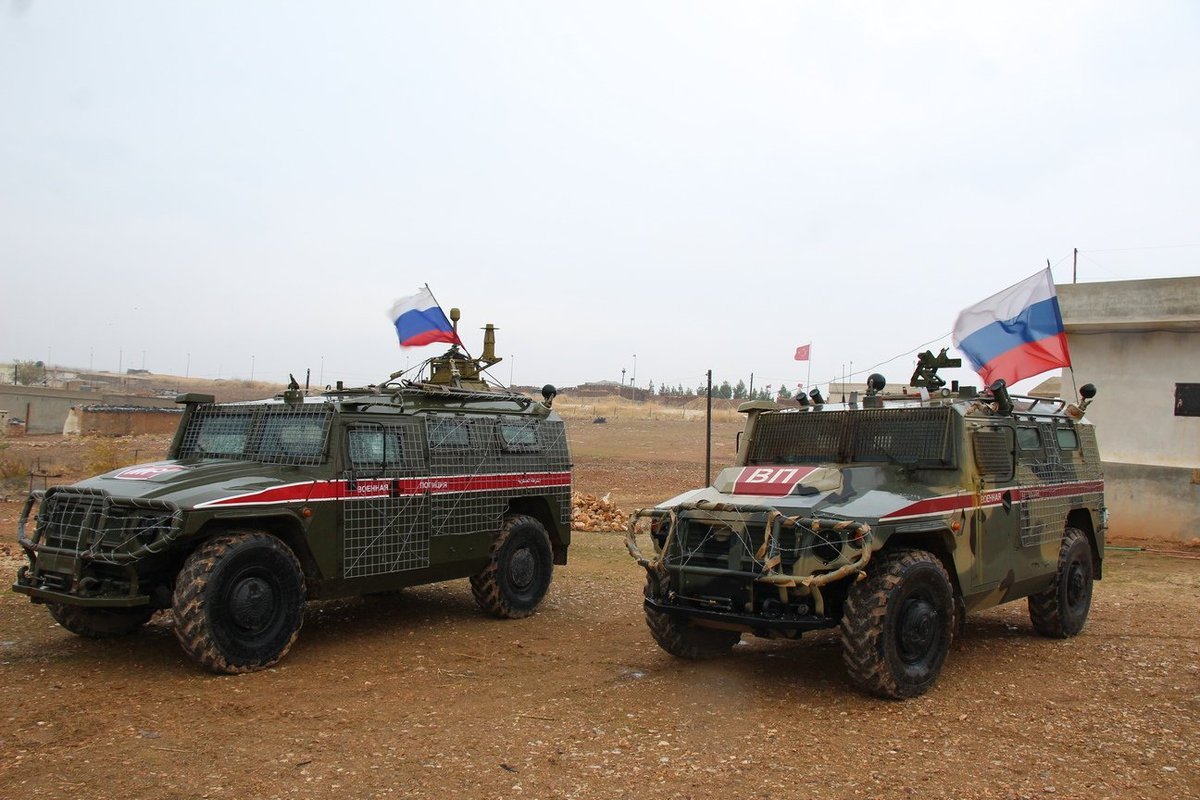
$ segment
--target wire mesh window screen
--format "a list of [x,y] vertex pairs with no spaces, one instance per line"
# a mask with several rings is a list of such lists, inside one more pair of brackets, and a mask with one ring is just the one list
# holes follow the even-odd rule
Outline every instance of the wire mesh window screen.
[[328,410],[293,408],[276,410],[272,408],[261,413],[250,450],[257,461],[293,465],[315,465],[323,463],[332,415]]
[[850,456],[852,461],[896,461],[907,464],[940,465],[950,464],[951,458],[949,443],[952,410],[946,407],[885,410],[869,409],[858,412],[847,412],[851,415],[853,435]]
[[1095,491],[1064,492],[1038,493],[1036,487],[1054,488],[1074,483],[1090,483],[1102,479],[1102,472],[1093,429],[1085,426],[1078,428],[1080,448],[1064,452],[1059,449],[1054,424],[1047,423],[1039,425],[1047,449],[1038,459],[1021,463],[1018,477],[1022,482],[1032,487],[1028,498],[1021,505],[1020,537],[1023,547],[1058,541],[1062,537],[1068,514],[1075,508],[1098,508],[1103,502],[1103,492]]
[[1041,440],[1037,427],[1031,427],[1023,426],[1017,428],[1017,441],[1018,445],[1021,450],[1039,450],[1042,446]]
[[541,426],[538,420],[512,420],[502,419],[497,426],[503,448],[506,452],[535,452],[542,449],[539,434]]
[[976,466],[984,478],[993,481],[1010,481],[1014,474],[1014,437],[1012,429],[1006,428],[975,430],[972,439]]
[[758,419],[749,459],[751,464],[780,463],[811,463],[836,462],[841,460],[842,445],[849,412],[822,412],[818,413],[793,413],[763,414]]
[[428,415],[426,419],[426,431],[429,449],[430,473],[436,475],[471,475],[494,471],[500,450],[495,429],[495,417],[462,415]]
[[180,443],[179,458],[243,458],[247,452],[254,419],[254,412],[209,406],[197,409],[190,418]]
[[351,468],[358,472],[395,477],[414,475],[423,471],[424,461],[424,450],[419,423],[407,424],[355,423],[347,427],[347,449]]
[[318,465],[324,461],[333,412],[325,408],[263,407],[254,409],[208,406],[199,408],[193,413],[183,434],[177,454],[177,458],[219,458],[252,460],[261,462],[306,466]]
[[1058,446],[1064,450],[1071,450],[1079,448],[1079,439],[1074,429],[1060,427],[1056,429],[1056,437]]
[[931,466],[951,466],[953,458],[950,437],[952,410],[947,407],[932,408],[782,413],[764,414],[759,418],[749,458],[750,464],[833,463],[893,461]]
[[432,416],[427,418],[427,431],[430,449],[443,451],[470,448],[472,444],[470,434],[471,420],[465,416],[449,417],[440,417]]

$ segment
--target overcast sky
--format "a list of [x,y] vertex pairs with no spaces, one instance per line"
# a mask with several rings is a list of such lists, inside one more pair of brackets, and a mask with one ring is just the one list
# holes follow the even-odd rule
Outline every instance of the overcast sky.
[[288,372],[366,384],[445,348],[399,349],[386,311],[427,281],[444,307],[462,307],[464,339],[478,351],[483,322],[499,326],[497,378],[531,384],[628,379],[698,386],[709,367],[718,381],[754,377],[757,386],[805,381],[809,365],[792,360],[796,345],[812,342],[812,384],[903,355],[880,369],[896,384],[907,380],[916,348],[945,346],[957,311],[1053,263],[1057,282],[1071,282],[1071,248],[1080,247],[1079,281],[1200,275],[1200,8],[1196,2],[917,3],[479,2],[63,2],[0,0],[0,359],[49,359],[53,364],[233,378],[285,380]]

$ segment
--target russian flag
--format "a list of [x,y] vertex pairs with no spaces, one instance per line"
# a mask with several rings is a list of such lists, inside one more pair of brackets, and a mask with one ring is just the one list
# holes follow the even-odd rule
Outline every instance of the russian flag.
[[952,341],[988,385],[1002,378],[1010,386],[1019,380],[1059,367],[1069,367],[1071,363],[1060,310],[1051,272],[1047,269],[960,312],[954,326]]
[[398,336],[400,347],[415,347],[440,342],[455,344],[462,344],[450,322],[432,295],[428,287],[424,287],[415,295],[399,299],[393,304],[390,314]]

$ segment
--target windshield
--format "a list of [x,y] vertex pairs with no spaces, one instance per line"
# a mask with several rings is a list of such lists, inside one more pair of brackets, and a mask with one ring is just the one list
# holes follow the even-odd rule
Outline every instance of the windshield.
[[189,418],[174,458],[225,458],[294,465],[316,465],[324,461],[332,412],[323,408],[308,409],[283,406],[265,406],[256,408],[208,406],[199,408]]
[[763,413],[758,419],[748,457],[748,464],[896,463],[908,466],[935,467],[953,467],[954,454],[950,438],[952,411],[949,407],[930,408],[876,409],[837,411]]

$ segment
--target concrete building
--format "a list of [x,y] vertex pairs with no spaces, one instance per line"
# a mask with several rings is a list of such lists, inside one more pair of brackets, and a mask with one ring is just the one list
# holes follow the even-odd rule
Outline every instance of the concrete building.
[[24,420],[26,432],[32,434],[61,434],[72,406],[81,405],[176,407],[172,399],[135,396],[115,393],[87,392],[47,388],[11,385],[0,385],[0,406],[7,409],[11,417],[18,417]]
[[182,415],[182,407],[108,406],[72,406],[62,430],[63,435],[101,435],[116,436],[134,434],[151,434],[173,433],[177,428]]
[[[1113,534],[1185,540],[1200,537],[1200,277],[1057,285],[1057,291],[1070,346],[1075,384],[1095,383],[1099,392],[1087,415],[1097,426],[1101,455],[1105,462],[1106,492]],[[1063,374],[1064,391],[1071,393],[1071,375]]]

